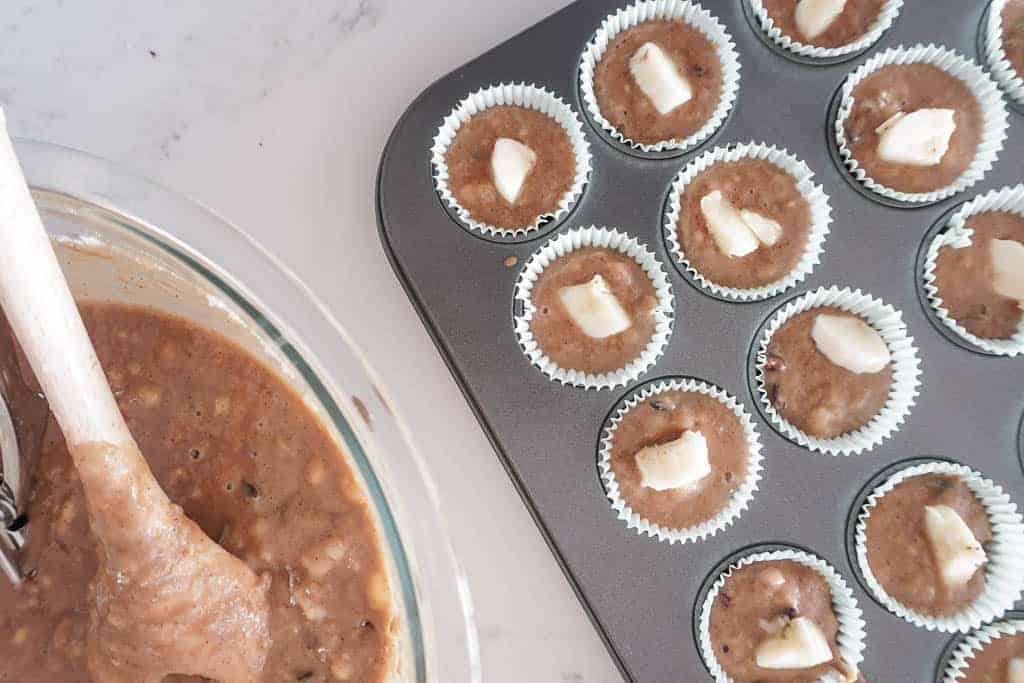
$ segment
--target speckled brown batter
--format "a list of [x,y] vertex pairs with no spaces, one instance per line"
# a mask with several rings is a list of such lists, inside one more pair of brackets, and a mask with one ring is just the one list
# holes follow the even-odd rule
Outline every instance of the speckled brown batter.
[[[82,309],[85,322],[126,421],[162,488],[207,535],[269,580],[271,649],[260,681],[381,681],[390,664],[395,629],[385,568],[377,535],[362,491],[336,445],[304,403],[280,378],[230,341],[186,322],[148,309],[109,304],[85,304]],[[90,614],[89,584],[97,569],[97,552],[79,478],[56,424],[13,400],[12,404],[22,448],[37,438],[42,445],[30,481],[28,541],[19,562],[28,579],[19,590],[0,580],[0,679],[18,683],[87,682],[85,638]],[[5,385],[37,386],[23,363],[4,366]],[[12,348],[6,325],[0,323],[0,350]],[[172,675],[164,683],[201,680]]]
[[[653,312],[657,304],[656,291],[648,275],[634,259],[615,250],[595,247],[584,247],[556,260],[543,270],[533,287],[532,302],[537,310],[529,324],[540,347],[559,367],[594,373],[604,373],[620,369],[639,356],[652,338],[655,328]],[[562,304],[559,292],[562,288],[587,283],[596,274],[600,274],[631,319],[631,326],[619,334],[597,339],[589,337],[577,327]]]
[[[696,392],[669,391],[660,393],[635,407],[626,414],[616,429],[612,443],[610,462],[623,499],[641,517],[669,528],[690,528],[710,519],[724,508],[746,477],[748,449],[742,425],[733,411],[713,397]],[[707,441],[711,473],[690,489],[660,491],[643,487],[635,456],[642,448],[675,440],[686,430],[701,432]]]
[[812,39],[801,33],[796,25],[795,12],[799,0],[763,0],[763,5],[776,26],[786,35],[802,43],[822,47],[832,48],[846,45],[865,35],[876,21],[885,0],[847,0],[842,11],[824,31]]
[[971,245],[961,248],[946,246],[941,249],[936,260],[935,283],[945,308],[954,320],[979,337],[991,339],[1008,339],[1018,330],[1023,313],[1019,302],[996,293],[992,285],[993,273],[989,251],[991,239],[1013,240],[1024,243],[1024,216],[1004,211],[990,211],[967,218],[966,225],[974,230]]
[[1004,7],[1001,16],[1001,22],[1003,30],[1002,39],[1003,47],[1008,59],[1018,75],[1024,77],[1024,0],[1009,0]]
[[[810,207],[798,190],[794,177],[776,165],[763,159],[742,159],[737,161],[716,163],[689,182],[680,199],[680,214],[677,226],[677,235],[686,258],[704,277],[717,284],[736,288],[751,288],[776,282],[798,265],[805,250],[811,224]],[[762,245],[756,250],[742,257],[731,257],[719,250],[711,234],[700,206],[700,199],[717,189],[737,208],[753,211],[781,223],[784,233],[777,243],[771,246]]]
[[[575,176],[575,158],[567,132],[556,120],[535,110],[516,106],[495,106],[475,115],[461,126],[453,139],[445,157],[449,173],[449,185],[455,197],[474,219],[499,228],[514,229],[532,225],[538,217],[555,212],[564,195],[571,189]],[[537,156],[535,163],[524,182],[514,205],[509,205],[496,188],[491,173],[491,157],[495,141],[502,137],[514,139],[529,147]]]
[[[635,142],[650,144],[665,140],[685,138],[697,132],[708,120],[718,105],[722,89],[722,67],[712,43],[701,31],[683,21],[649,21],[622,32],[611,41],[606,52],[596,66],[594,80],[595,93],[601,114],[624,135]],[[637,50],[647,42],[654,42],[663,50],[690,84],[693,94],[690,100],[664,115],[659,112],[636,84],[630,71],[629,62]]]
[[836,307],[817,307],[796,315],[781,326],[769,342],[765,374],[766,386],[770,400],[782,417],[804,432],[822,438],[833,438],[860,428],[869,422],[887,402],[892,381],[891,364],[876,374],[857,374],[833,363],[815,347],[811,332],[815,317],[821,313],[850,317],[856,316]]
[[[804,683],[815,681],[828,672],[846,670],[839,660],[839,651],[836,639],[840,626],[833,610],[831,590],[825,579],[816,570],[791,560],[754,562],[737,570],[726,580],[711,609],[709,631],[716,658],[724,670],[739,683],[767,683],[771,682]],[[806,669],[765,669],[756,665],[756,649],[762,641],[778,635],[791,618],[804,617],[813,621],[821,630],[830,644],[834,657],[833,662]],[[780,577],[785,580],[779,587],[772,584]]]
[[[910,193],[928,192],[951,184],[965,171],[974,159],[983,132],[983,115],[979,103],[963,81],[930,64],[888,65],[864,79],[852,92],[854,105],[845,123],[845,131],[852,154],[869,177],[889,188]],[[909,113],[924,108],[946,108],[954,110],[956,128],[950,139],[949,148],[937,165],[920,167],[881,161],[877,155],[878,135],[875,129],[899,111]]]
[[1024,658],[1024,632],[1010,635],[1003,635],[990,643],[976,653],[971,662],[961,683],[1009,683],[1007,670],[1009,661],[1014,658]]
[[980,568],[964,587],[950,590],[943,584],[924,527],[924,507],[930,505],[945,505],[955,510],[983,545],[993,539],[988,515],[975,495],[959,477],[930,474],[906,479],[879,499],[868,518],[866,528],[868,562],[872,572],[889,595],[902,604],[916,611],[931,615],[947,615],[960,612],[983,592],[985,584],[984,567]]

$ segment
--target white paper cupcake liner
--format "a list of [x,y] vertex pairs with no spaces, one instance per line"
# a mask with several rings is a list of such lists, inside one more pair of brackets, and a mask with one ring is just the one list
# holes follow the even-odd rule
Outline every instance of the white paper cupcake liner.
[[958,248],[970,246],[974,231],[966,226],[966,220],[972,216],[989,211],[1007,211],[1024,216],[1024,185],[1018,185],[991,191],[966,203],[955,212],[944,229],[935,236],[928,248],[922,275],[928,300],[938,319],[962,338],[986,352],[1000,355],[1015,356],[1024,352],[1024,317],[1019,323],[1017,332],[1008,339],[988,339],[974,335],[952,317],[944,305],[936,283],[935,269],[940,250],[945,247]]
[[[736,99],[739,87],[740,73],[739,57],[734,43],[725,26],[713,15],[698,4],[684,0],[642,0],[607,16],[593,38],[585,47],[580,61],[579,74],[582,100],[592,119],[614,139],[644,153],[689,149],[702,143],[720,127],[728,115]],[[717,56],[722,66],[722,90],[717,106],[706,123],[695,133],[685,138],[665,140],[650,144],[635,141],[627,137],[602,115],[596,97],[594,80],[596,67],[611,43],[618,34],[640,24],[654,20],[668,20],[684,22],[696,28],[708,38],[715,47]]]
[[1024,633],[1024,621],[1016,620],[1009,620],[995,623],[984,626],[964,638],[952,654],[941,679],[943,683],[955,683],[965,678],[973,660],[979,652],[992,642],[1004,636],[1012,636],[1017,634]]
[[[878,445],[896,431],[906,419],[915,402],[919,387],[920,364],[913,338],[909,337],[901,313],[891,306],[859,290],[833,287],[814,290],[798,297],[776,312],[765,328],[758,343],[754,370],[759,401],[765,413],[776,427],[792,441],[810,450],[832,455],[848,455],[859,454]],[[768,397],[764,369],[772,336],[788,321],[798,314],[811,309],[826,306],[833,306],[859,316],[879,332],[891,353],[892,383],[887,401],[878,414],[862,427],[854,431],[829,439],[822,439],[803,432],[780,415]]]
[[[579,199],[588,181],[591,169],[591,155],[580,118],[562,99],[538,85],[521,83],[501,83],[473,92],[458,103],[449,115],[445,117],[435,136],[431,150],[431,160],[436,190],[446,204],[470,230],[486,235],[508,238],[520,237],[537,230],[552,221],[557,221],[566,215]],[[460,127],[474,115],[495,106],[516,106],[536,110],[554,119],[566,132],[575,157],[575,173],[572,186],[562,197],[554,212],[540,215],[529,225],[516,228],[506,228],[493,226],[477,220],[458,201],[448,184],[449,174],[445,156]]]
[[[897,472],[869,495],[859,516],[855,534],[857,562],[868,586],[878,601],[894,614],[919,627],[942,632],[965,632],[1000,617],[1008,610],[1012,609],[1024,586],[1024,525],[1015,505],[999,486],[966,466],[942,461],[933,461],[912,466]],[[867,556],[866,526],[872,510],[881,498],[906,479],[925,474],[953,475],[962,478],[987,511],[992,529],[993,539],[987,548],[988,561],[985,567],[986,584],[983,592],[973,604],[960,614],[942,617],[921,614],[898,602],[887,593],[871,570]]]
[[[999,90],[992,78],[974,62],[945,47],[921,44],[911,47],[901,46],[889,49],[874,56],[862,65],[845,80],[841,92],[841,100],[834,127],[837,146],[845,165],[854,178],[871,191],[888,198],[911,203],[933,202],[949,197],[970,187],[983,177],[995,162],[1006,138],[1007,113]],[[871,179],[853,156],[847,142],[844,125],[853,108],[853,90],[868,76],[888,65],[915,63],[930,64],[945,71],[966,84],[976,98],[983,115],[983,131],[974,159],[961,175],[950,185],[924,193],[906,193],[887,187]]]
[[[817,571],[825,580],[831,589],[833,608],[839,627],[836,639],[841,659],[848,665],[856,669],[863,660],[863,653],[865,646],[865,623],[852,591],[838,572],[829,564],[817,556],[794,548],[757,553],[744,557],[733,564],[717,579],[708,592],[701,610],[698,638],[703,658],[716,683],[736,683],[723,669],[717,659],[710,635],[710,620],[712,606],[727,579],[737,570],[745,566],[762,561],[792,560]],[[839,683],[839,677],[826,675],[820,679],[821,683]]]
[[1019,105],[1024,105],[1024,75],[1017,73],[1008,59],[1003,46],[1002,12],[1008,0],[993,0],[989,6],[985,32],[985,55],[992,75],[1004,90],[1008,98]]
[[[587,228],[578,228],[552,238],[536,251],[525,265],[516,282],[515,298],[522,302],[522,311],[514,317],[514,328],[518,343],[528,359],[550,379],[559,383],[588,389],[606,389],[625,385],[639,377],[655,363],[662,353],[672,332],[674,301],[670,283],[662,265],[648,248],[632,237],[613,228],[591,226]],[[649,277],[656,293],[657,303],[654,312],[655,328],[651,339],[640,355],[622,368],[612,372],[596,374],[560,367],[548,356],[535,339],[530,324],[536,310],[531,298],[533,286],[544,269],[554,261],[582,247],[599,247],[617,251],[635,260]]]
[[[677,176],[673,182],[664,221],[664,233],[670,252],[700,286],[713,294],[737,301],[756,301],[774,296],[794,286],[805,279],[819,262],[832,218],[829,199],[821,187],[813,182],[814,175],[807,164],[786,150],[751,142],[712,149],[690,162]],[[677,228],[680,212],[681,198],[688,184],[700,174],[718,162],[732,162],[744,158],[762,159],[770,162],[792,176],[800,193],[810,206],[811,223],[803,255],[799,263],[788,273],[777,281],[753,288],[735,288],[717,284],[705,277],[687,258],[679,241]]]
[[804,43],[782,32],[769,15],[761,0],[747,0],[753,15],[764,32],[777,45],[797,55],[814,59],[829,59],[853,54],[865,50],[875,43],[896,19],[903,4],[903,0],[888,0],[883,4],[875,21],[863,35],[851,42],[837,47],[821,47]]
[[[695,379],[674,379],[660,381],[634,392],[617,412],[603,432],[599,452],[599,468],[608,498],[619,519],[624,520],[628,528],[635,529],[637,533],[672,543],[683,543],[704,539],[717,533],[732,524],[749,505],[761,477],[762,465],[761,443],[753,420],[750,415],[735,398],[719,387]],[[711,396],[734,412],[743,428],[748,451],[746,476],[725,507],[713,517],[695,526],[687,528],[670,528],[648,521],[635,512],[622,497],[619,486],[611,466],[611,452],[614,435],[621,421],[630,410],[654,396],[668,391],[695,392]]]

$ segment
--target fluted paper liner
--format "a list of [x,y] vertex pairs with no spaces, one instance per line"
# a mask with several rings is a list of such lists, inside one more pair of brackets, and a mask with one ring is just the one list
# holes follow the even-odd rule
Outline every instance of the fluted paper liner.
[[990,211],[1006,211],[1024,216],[1024,185],[1019,184],[1012,187],[1005,187],[976,197],[959,208],[951,217],[946,228],[936,234],[928,248],[922,274],[928,301],[939,320],[962,338],[986,352],[1000,355],[1015,356],[1024,352],[1024,316],[1019,323],[1017,332],[1007,339],[989,339],[976,336],[954,319],[945,307],[937,286],[935,271],[939,254],[942,248],[962,248],[972,244],[973,230],[966,226],[966,220],[977,214]]
[[987,21],[984,28],[985,36],[985,56],[992,75],[1004,90],[1008,98],[1019,105],[1024,105],[1024,74],[1018,74],[1007,57],[1003,44],[1002,12],[1008,0],[993,0],[989,5]]
[[[769,298],[789,289],[805,279],[819,262],[832,219],[829,199],[821,187],[813,182],[814,175],[807,164],[786,150],[759,143],[751,142],[720,147],[707,151],[689,163],[676,177],[672,185],[664,221],[664,232],[669,251],[701,287],[714,294],[737,301],[754,301]],[[792,177],[799,192],[808,203],[811,221],[803,254],[797,265],[783,277],[774,282],[752,288],[735,288],[717,284],[705,277],[687,258],[678,237],[678,223],[681,207],[681,198],[688,184],[716,163],[737,161],[744,158],[763,159],[780,168]]]
[[[1015,505],[999,486],[967,466],[941,461],[933,461],[912,466],[897,472],[869,495],[859,515],[855,535],[857,562],[868,586],[876,598],[892,613],[917,626],[941,632],[965,632],[1000,617],[1008,610],[1012,609],[1024,586],[1024,525]],[[951,475],[961,477],[988,513],[994,539],[986,548],[988,560],[985,566],[986,587],[979,597],[961,613],[949,616],[932,616],[919,613],[900,603],[888,594],[872,572],[867,557],[866,526],[872,510],[881,498],[906,479],[925,474]]]
[[[508,238],[521,237],[565,216],[580,198],[589,179],[591,168],[591,155],[581,120],[572,108],[552,92],[533,84],[502,83],[481,89],[468,95],[446,116],[435,135],[431,151],[432,170],[436,189],[443,200],[465,226],[484,235]],[[561,198],[554,212],[540,215],[530,225],[514,228],[493,226],[477,220],[458,201],[448,184],[449,174],[445,156],[458,131],[472,116],[494,106],[516,106],[536,110],[554,119],[566,131],[575,159],[575,174],[571,187]]]
[[1016,620],[1006,620],[983,626],[964,638],[952,654],[942,677],[942,683],[955,683],[965,678],[975,656],[988,645],[999,638],[1024,633],[1024,621]]
[[[919,387],[920,363],[912,337],[909,337],[901,313],[891,306],[859,290],[834,287],[815,289],[789,302],[773,315],[759,339],[754,367],[758,398],[765,413],[776,427],[792,441],[813,451],[834,455],[848,455],[859,454],[878,445],[896,431],[905,420],[915,402]],[[877,415],[861,428],[830,439],[819,438],[805,433],[780,415],[768,397],[764,374],[764,365],[767,359],[769,342],[774,334],[785,323],[798,314],[811,309],[832,306],[859,316],[879,332],[891,353],[892,383],[887,401]]]
[[[812,554],[792,548],[751,554],[735,562],[713,584],[704,601],[700,614],[698,639],[703,658],[716,683],[737,683],[722,668],[717,659],[710,635],[710,619],[712,606],[727,579],[738,569],[757,562],[767,561],[792,560],[817,571],[825,580],[831,589],[832,605],[839,626],[836,640],[841,659],[851,667],[858,668],[863,659],[865,644],[865,623],[852,591],[838,572],[824,560]],[[822,683],[840,683],[838,677],[826,675],[818,680]]]
[[[603,430],[599,452],[599,468],[608,498],[619,519],[625,521],[628,528],[635,529],[637,533],[672,543],[683,543],[704,539],[717,533],[732,524],[749,505],[761,477],[762,465],[761,445],[755,425],[750,415],[735,398],[719,387],[694,379],[672,379],[660,381],[633,392]],[[695,526],[687,528],[670,528],[648,521],[634,511],[622,497],[611,463],[612,442],[618,426],[629,411],[654,396],[669,391],[677,391],[701,393],[712,397],[733,411],[743,428],[747,450],[747,471],[744,480],[725,506],[713,517]]]
[[[523,311],[515,316],[514,327],[518,343],[529,360],[552,380],[564,384],[590,389],[604,389],[624,385],[636,379],[650,368],[662,353],[672,332],[674,305],[671,286],[663,266],[649,249],[634,238],[613,228],[591,226],[587,228],[579,228],[553,237],[532,255],[520,274],[515,287],[515,298],[523,303]],[[620,369],[608,373],[596,374],[561,367],[551,360],[537,342],[530,327],[535,310],[531,297],[534,283],[549,264],[583,247],[599,247],[615,250],[635,260],[649,277],[656,293],[657,303],[653,312],[655,328],[651,339],[639,356]]]
[[[851,175],[868,189],[887,198],[913,203],[927,203],[947,198],[972,186],[990,170],[996,160],[1006,138],[1007,114],[1000,92],[993,79],[974,62],[947,48],[930,44],[926,46],[920,44],[912,47],[901,46],[889,49],[874,56],[847,77],[841,89],[841,100],[834,126],[834,133],[840,156]],[[853,108],[853,91],[866,77],[888,65],[917,63],[930,64],[939,68],[965,83],[977,100],[983,116],[983,130],[974,158],[967,168],[952,184],[928,192],[906,193],[885,186],[870,178],[854,157],[847,143],[844,125]]]
[[903,0],[888,0],[884,2],[876,19],[864,34],[847,44],[835,47],[822,47],[802,42],[795,37],[784,34],[769,15],[761,0],[746,0],[749,4],[754,17],[761,28],[772,41],[784,49],[801,56],[816,59],[830,59],[860,52],[875,44],[896,19],[903,4]]
[[[607,16],[594,36],[584,49],[579,68],[581,99],[592,120],[617,141],[645,153],[687,149],[697,146],[713,134],[723,123],[735,102],[739,88],[740,72],[739,57],[733,41],[726,28],[716,17],[696,3],[685,0],[641,0]],[[668,20],[685,22],[702,32],[712,43],[722,67],[722,88],[718,104],[705,124],[696,132],[685,138],[663,140],[652,144],[637,142],[627,137],[602,115],[595,92],[595,69],[611,43],[618,34],[640,24],[655,20]]]

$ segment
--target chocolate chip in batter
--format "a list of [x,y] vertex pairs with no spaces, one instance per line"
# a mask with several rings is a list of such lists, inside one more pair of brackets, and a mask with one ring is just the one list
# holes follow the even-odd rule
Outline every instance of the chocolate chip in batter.
[[669,397],[656,397],[649,400],[649,404],[655,411],[668,411],[675,410],[678,405],[676,401]]

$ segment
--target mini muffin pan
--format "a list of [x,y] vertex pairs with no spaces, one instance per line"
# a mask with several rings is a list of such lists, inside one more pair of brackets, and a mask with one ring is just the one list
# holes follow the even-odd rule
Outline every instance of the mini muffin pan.
[[[829,562],[847,579],[864,613],[867,646],[862,670],[869,681],[934,681],[950,636],[916,628],[878,606],[859,582],[847,546],[847,520],[857,507],[859,493],[882,471],[909,458],[928,456],[963,462],[997,483],[1017,502],[1024,502],[1024,421],[1024,358],[993,357],[966,350],[931,321],[919,287],[918,251],[930,228],[956,206],[987,190],[1024,182],[1024,116],[1010,111],[1008,135],[996,165],[970,190],[930,206],[907,208],[884,203],[874,194],[855,191],[846,170],[832,160],[829,104],[846,75],[877,51],[899,45],[938,43],[980,62],[975,39],[986,4],[973,0],[907,0],[894,24],[870,50],[836,65],[805,65],[777,53],[746,18],[742,0],[706,0],[702,3],[727,27],[741,58],[739,97],[720,129],[699,147],[668,159],[641,158],[608,143],[581,106],[578,87],[579,55],[605,17],[626,4],[609,0],[587,0],[575,3],[431,85],[405,112],[383,151],[376,188],[380,237],[393,267],[528,508],[626,680],[651,683],[711,680],[699,655],[693,617],[702,587],[734,553],[754,545],[785,544],[806,548]],[[553,382],[531,364],[516,341],[513,324],[515,283],[525,262],[552,235],[589,225],[614,227],[640,240],[666,265],[674,260],[663,239],[663,212],[673,178],[692,158],[716,146],[753,141],[785,148],[808,164],[830,199],[833,220],[820,263],[800,285],[765,301],[733,304],[710,296],[667,267],[675,298],[674,330],[658,362],[630,386],[591,391]],[[906,422],[885,442],[860,455],[844,457],[813,453],[782,437],[760,412],[748,363],[759,327],[784,303],[810,290],[831,285],[863,290],[900,310],[921,357],[921,390]],[[618,518],[603,490],[596,460],[602,427],[617,403],[640,384],[658,377],[696,376],[735,395],[754,417],[763,445],[764,471],[749,507],[727,528],[705,540],[674,545],[640,534]],[[500,82],[536,83],[563,98],[582,118],[593,156],[590,181],[570,214],[519,241],[497,242],[465,231],[447,213],[431,178],[430,147],[441,121],[467,93]],[[543,620],[545,605],[531,606]]]

